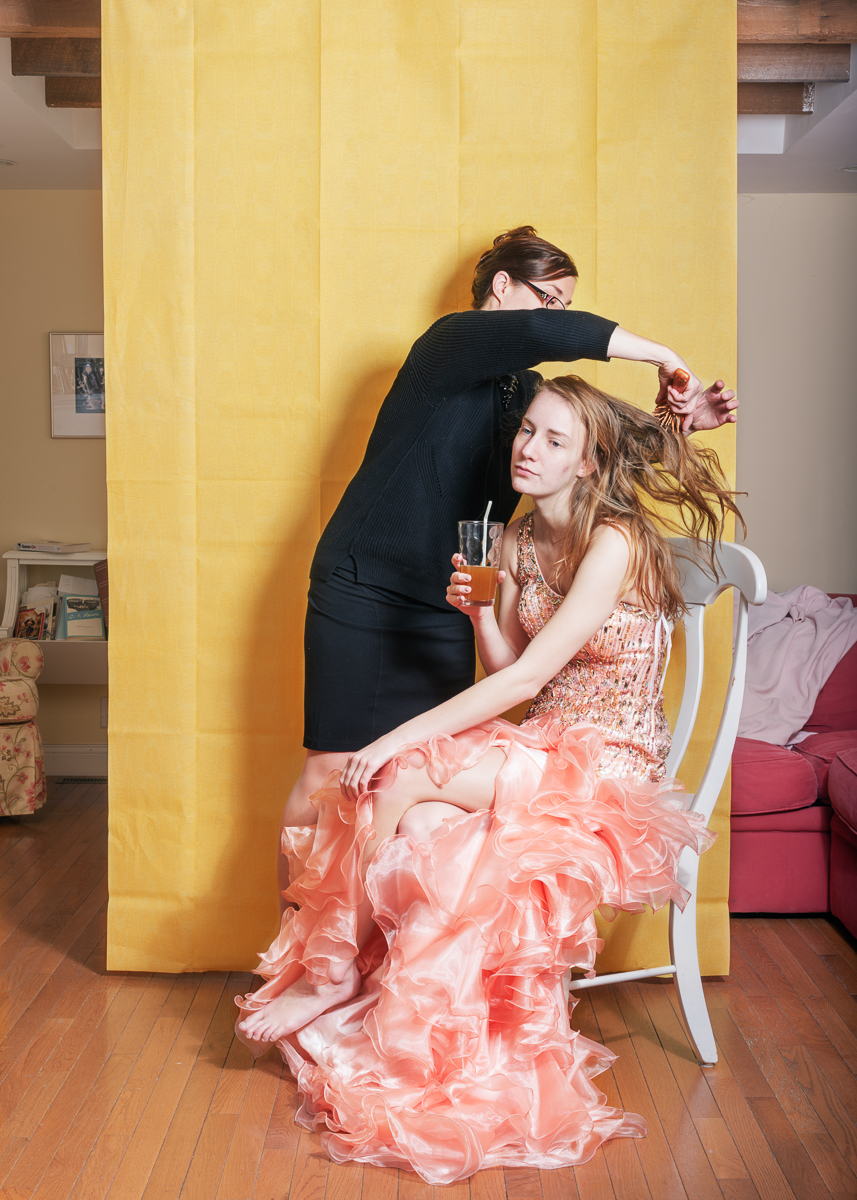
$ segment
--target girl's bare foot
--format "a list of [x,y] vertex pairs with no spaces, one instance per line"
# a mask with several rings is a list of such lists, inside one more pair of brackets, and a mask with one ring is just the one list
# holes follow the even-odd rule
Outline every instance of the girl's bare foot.
[[301,1028],[330,1008],[353,997],[359,989],[361,976],[353,959],[342,982],[332,982],[322,985],[310,985],[304,976],[261,1008],[238,1023],[238,1027],[246,1037],[260,1041],[274,1041]]

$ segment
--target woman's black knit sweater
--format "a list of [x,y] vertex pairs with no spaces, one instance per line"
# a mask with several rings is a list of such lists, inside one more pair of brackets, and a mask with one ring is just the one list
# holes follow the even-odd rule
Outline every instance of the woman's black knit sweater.
[[[444,608],[452,554],[457,550],[457,521],[481,517],[490,498],[493,502],[491,517],[507,524],[520,500],[510,481],[511,441],[540,376],[529,369],[542,362],[587,359],[607,360],[607,347],[616,323],[594,314],[537,309],[458,312],[439,319],[416,341],[382,405],[361,464],[322,535],[311,568],[311,577],[325,580],[345,557],[353,556],[359,581],[380,586]],[[514,376],[514,394],[508,398],[510,380],[501,377]]]

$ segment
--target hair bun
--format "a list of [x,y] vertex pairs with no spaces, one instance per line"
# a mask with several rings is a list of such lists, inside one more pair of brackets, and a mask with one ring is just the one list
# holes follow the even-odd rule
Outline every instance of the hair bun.
[[493,244],[494,248],[503,243],[517,238],[528,237],[537,237],[537,230],[532,225],[524,225],[504,232],[495,237]]

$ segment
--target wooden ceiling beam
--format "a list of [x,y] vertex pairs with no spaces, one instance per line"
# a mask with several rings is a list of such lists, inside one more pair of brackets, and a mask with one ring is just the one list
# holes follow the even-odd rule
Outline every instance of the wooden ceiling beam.
[[788,82],[825,81],[848,82],[850,75],[850,44],[739,44],[737,57],[738,67],[738,82]]
[[814,84],[810,83],[738,83],[737,88],[738,114],[807,114],[813,112]]
[[101,40],[92,38],[12,38],[11,43],[11,60],[12,74],[18,76],[99,76],[101,72]]
[[0,0],[0,37],[21,38],[101,38],[100,0]]
[[791,43],[822,42],[845,43],[857,42],[857,0],[738,0],[738,43]]
[[45,103],[47,107],[78,108],[101,108],[101,79],[89,77],[59,77],[47,76],[45,80]]

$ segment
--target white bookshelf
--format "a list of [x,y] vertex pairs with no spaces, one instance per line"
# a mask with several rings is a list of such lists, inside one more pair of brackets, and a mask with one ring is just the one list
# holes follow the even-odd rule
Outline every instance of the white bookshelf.
[[[108,643],[104,641],[83,642],[39,641],[44,659],[44,667],[39,677],[38,684],[108,684]],[[21,596],[29,587],[29,567],[33,565],[51,565],[59,573],[74,574],[74,568],[82,566],[90,567],[107,558],[107,550],[95,550],[61,555],[12,550],[3,554],[7,567],[7,586],[5,610],[0,631],[0,638],[8,638],[13,636]]]

